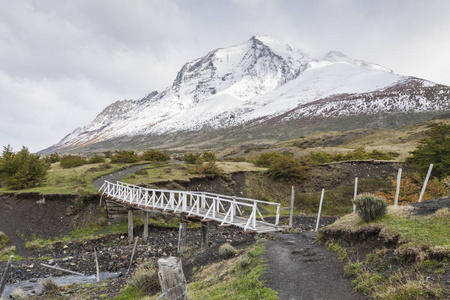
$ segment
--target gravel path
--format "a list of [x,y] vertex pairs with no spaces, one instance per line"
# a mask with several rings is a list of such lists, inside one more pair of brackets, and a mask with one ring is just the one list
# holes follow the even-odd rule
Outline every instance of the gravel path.
[[265,258],[268,264],[266,278],[268,287],[278,291],[280,299],[285,300],[317,299],[336,300],[347,299],[345,300],[369,299],[353,290],[350,285],[350,279],[346,279],[343,275],[343,265],[338,261],[333,252],[315,243],[316,232],[303,232],[292,234],[284,234],[278,233],[274,235],[274,239],[266,242]]
[[142,165],[137,165],[129,167],[123,170],[118,171],[110,174],[104,175],[98,178],[96,178],[93,182],[93,184],[96,189],[100,189],[100,188],[103,184],[105,180],[107,180],[111,182],[115,182],[118,181],[125,176],[129,174],[131,174],[149,165],[150,164],[140,164]]

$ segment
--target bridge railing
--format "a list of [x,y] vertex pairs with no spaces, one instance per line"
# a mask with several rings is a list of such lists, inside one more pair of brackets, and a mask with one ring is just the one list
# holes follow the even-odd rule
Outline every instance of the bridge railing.
[[[280,204],[276,203],[246,198],[221,195],[212,193],[158,189],[154,189],[146,188],[121,182],[113,183],[106,181],[98,191],[106,195],[130,204],[145,208],[184,213],[189,217],[195,216],[207,220],[213,220],[219,222],[221,226],[232,225],[244,228],[244,232],[249,229],[256,230],[257,223],[277,227],[279,222],[280,208]],[[267,222],[263,217],[258,205],[274,206],[276,210],[276,217],[274,223]]]

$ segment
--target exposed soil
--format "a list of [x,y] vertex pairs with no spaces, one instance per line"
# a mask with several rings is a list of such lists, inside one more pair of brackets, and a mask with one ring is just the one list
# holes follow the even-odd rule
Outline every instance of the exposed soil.
[[96,220],[101,214],[98,213],[98,197],[86,198],[74,194],[72,195],[48,194],[44,195],[37,193],[24,193],[15,195],[0,195],[0,231],[4,232],[10,239],[9,245],[14,245],[17,249],[17,254],[24,256],[30,256],[29,252],[25,247],[25,241],[31,241],[33,237],[45,239],[68,235],[78,226],[90,223]]

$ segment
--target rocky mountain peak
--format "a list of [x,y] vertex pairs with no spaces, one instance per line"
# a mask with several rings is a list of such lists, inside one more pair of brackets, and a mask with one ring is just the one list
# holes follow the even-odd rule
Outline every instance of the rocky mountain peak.
[[199,58],[185,64],[178,73],[172,85],[159,94],[155,91],[140,100],[128,100],[118,101],[108,106],[89,124],[72,132],[51,149],[67,148],[136,136],[157,136],[182,132],[234,128],[256,123],[260,126],[276,122],[297,122],[301,125],[304,120],[311,120],[375,114],[386,113],[431,113],[449,110],[450,87],[438,87],[435,83],[395,74],[390,70],[375,64],[350,58],[337,51],[331,51],[319,58],[311,58],[304,52],[269,36],[253,36],[250,40],[238,45],[214,50]]

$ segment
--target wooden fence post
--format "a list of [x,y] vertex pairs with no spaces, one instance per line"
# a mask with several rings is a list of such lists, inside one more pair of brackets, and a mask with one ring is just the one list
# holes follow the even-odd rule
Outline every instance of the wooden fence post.
[[402,172],[402,168],[399,168],[398,172],[397,181],[397,185],[395,199],[394,205],[396,206],[398,205],[398,201],[400,189],[401,176]]
[[161,287],[163,292],[159,299],[162,297],[167,300],[179,299],[188,300],[186,282],[182,267],[181,258],[171,256],[166,258],[160,258],[158,261],[158,267],[159,269],[158,274]]
[[128,209],[128,240],[129,244],[132,244],[133,242],[133,226],[134,228],[133,221],[133,210],[129,208]]
[[292,228],[293,226],[293,217],[294,203],[295,193],[294,186],[292,186],[291,195],[291,203],[290,212],[289,227]]
[[323,202],[324,194],[324,189],[322,189],[321,197],[320,202],[318,216],[317,218],[315,231],[319,231],[318,230],[320,219],[321,211]]
[[144,224],[143,239],[146,241],[148,238],[148,214],[149,214],[148,212],[144,212]]
[[182,221],[180,223],[179,230],[178,245],[177,252],[181,254],[182,253],[185,251],[186,237],[187,225],[188,224]]
[[6,285],[6,281],[9,274],[9,272],[14,256],[15,255],[12,255],[10,256],[3,274],[0,283],[0,298],[2,294],[5,286]]
[[204,249],[208,247],[209,239],[209,223],[207,222],[202,222],[201,227],[201,248]]

